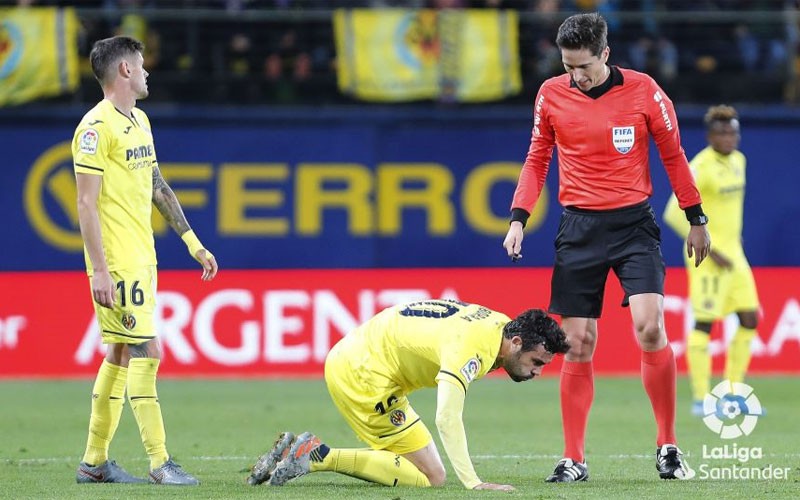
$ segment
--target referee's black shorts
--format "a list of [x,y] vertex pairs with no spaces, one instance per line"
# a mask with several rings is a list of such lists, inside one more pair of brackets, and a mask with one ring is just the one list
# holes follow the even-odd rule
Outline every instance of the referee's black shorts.
[[652,209],[647,201],[637,205],[606,211],[596,211],[567,207],[562,214],[555,243],[556,257],[551,284],[551,298],[549,309],[551,313],[570,317],[599,318],[602,310],[605,285],[609,270],[613,269],[626,293],[621,306],[628,306],[630,296],[643,293],[657,293],[663,295],[665,272],[665,266],[661,252],[661,234]]

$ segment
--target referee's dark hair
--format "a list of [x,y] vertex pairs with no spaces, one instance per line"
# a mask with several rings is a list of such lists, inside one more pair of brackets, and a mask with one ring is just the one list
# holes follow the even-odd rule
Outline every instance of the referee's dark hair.
[[90,54],[90,61],[94,75],[101,85],[106,84],[109,77],[116,66],[122,58],[143,52],[144,48],[143,44],[137,40],[126,36],[117,36],[100,40],[94,44]]
[[607,45],[607,24],[604,18],[598,13],[586,13],[584,14],[577,14],[569,17],[560,25],[556,39],[557,46],[561,49],[575,50],[588,49],[592,55],[599,57]]
[[525,311],[504,326],[503,333],[504,337],[509,339],[518,335],[522,340],[522,353],[535,349],[537,345],[543,345],[545,350],[553,354],[566,353],[570,348],[564,332],[555,320],[540,309],[530,309]]

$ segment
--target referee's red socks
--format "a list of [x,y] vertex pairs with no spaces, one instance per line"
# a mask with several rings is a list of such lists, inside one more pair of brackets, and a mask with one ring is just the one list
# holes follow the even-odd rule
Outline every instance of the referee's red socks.
[[565,446],[564,457],[569,458],[576,462],[585,462],[584,450],[585,438],[589,412],[592,404],[594,394],[592,362],[577,362],[564,360],[560,380],[560,395],[562,419]]
[[657,446],[660,447],[665,444],[676,444],[675,429],[676,381],[676,364],[674,354],[669,344],[660,350],[656,351],[642,351],[641,364],[643,385],[651,401],[657,426]]

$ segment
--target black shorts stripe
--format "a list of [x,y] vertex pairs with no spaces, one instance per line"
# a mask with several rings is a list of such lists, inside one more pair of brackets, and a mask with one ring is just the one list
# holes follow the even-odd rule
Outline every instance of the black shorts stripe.
[[402,429],[399,430],[395,432],[383,435],[377,436],[380,438],[384,438],[396,435],[407,430],[420,421],[420,418],[417,418],[416,420]]
[[75,165],[80,167],[98,171],[102,172],[105,170],[104,169],[97,167],[92,166],[79,163],[75,163]]
[[155,336],[136,336],[127,334],[120,332],[108,330],[104,329],[103,332],[120,336],[133,339],[146,340],[150,340],[155,338]]
[[157,399],[157,396],[129,396],[130,400],[151,399]]
[[466,395],[467,389],[467,388],[463,381],[456,375],[448,371],[444,370],[440,370],[439,374],[440,373],[442,373],[450,376],[457,380],[462,387]]

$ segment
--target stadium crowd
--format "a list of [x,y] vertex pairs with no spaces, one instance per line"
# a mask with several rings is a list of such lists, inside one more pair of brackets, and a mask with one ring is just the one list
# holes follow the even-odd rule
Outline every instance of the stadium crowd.
[[[674,99],[687,102],[747,101],[765,103],[800,102],[796,79],[800,69],[800,1],[796,0],[165,0],[85,0],[78,3],[54,0],[19,0],[6,3],[24,6],[77,6],[82,24],[80,53],[84,62],[94,41],[115,34],[126,34],[146,42],[145,66],[158,71],[159,78],[152,82],[152,100],[221,103],[319,104],[349,102],[336,87],[336,58],[331,12],[338,8],[431,8],[438,9],[483,8],[516,9],[520,14],[519,46],[524,90],[508,101],[525,103],[545,79],[563,72],[558,51],[553,42],[555,30],[568,13],[597,10],[608,19],[612,63],[652,74]],[[96,99],[88,66],[81,71],[88,84],[73,100],[90,103]]]

